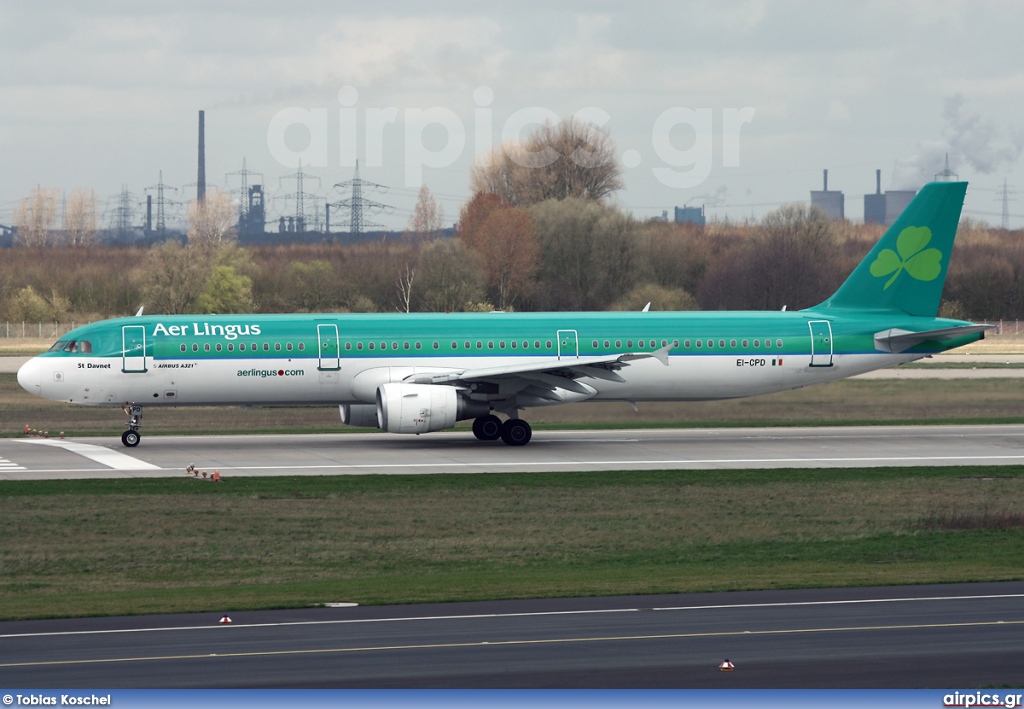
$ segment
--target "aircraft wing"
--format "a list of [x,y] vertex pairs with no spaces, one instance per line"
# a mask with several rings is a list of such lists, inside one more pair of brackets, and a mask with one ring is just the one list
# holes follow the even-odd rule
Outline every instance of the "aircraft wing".
[[915,332],[895,328],[879,332],[874,335],[875,348],[890,353],[900,353],[914,346],[927,341],[938,341],[947,340],[992,329],[997,326],[987,324],[972,325]]
[[560,388],[581,394],[593,394],[593,389],[575,380],[588,377],[618,382],[626,381],[616,372],[633,361],[654,358],[668,366],[668,353],[671,347],[667,346],[653,352],[623,353],[600,356],[555,359],[522,364],[516,364],[438,372],[420,373],[408,376],[404,381],[411,383],[428,384],[466,385],[482,382],[515,379],[519,379],[532,388],[537,396],[539,391],[550,392],[544,398],[559,399],[553,390]]

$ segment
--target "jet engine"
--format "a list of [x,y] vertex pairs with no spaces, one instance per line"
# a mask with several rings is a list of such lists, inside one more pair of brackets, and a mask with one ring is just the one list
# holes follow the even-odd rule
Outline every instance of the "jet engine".
[[457,421],[487,415],[490,411],[489,403],[470,400],[453,387],[438,385],[398,383],[388,383],[378,387],[376,394],[377,403],[376,408],[379,428],[392,433],[424,433],[452,428]]
[[339,405],[339,407],[342,423],[350,426],[376,428],[378,427],[377,406],[370,404],[359,404],[355,405],[347,404]]

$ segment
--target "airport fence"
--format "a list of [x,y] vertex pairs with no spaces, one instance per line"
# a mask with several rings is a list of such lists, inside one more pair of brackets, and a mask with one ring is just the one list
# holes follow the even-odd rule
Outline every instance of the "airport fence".
[[69,323],[23,322],[5,322],[0,329],[0,337],[7,338],[34,339],[55,339],[82,324],[73,322]]

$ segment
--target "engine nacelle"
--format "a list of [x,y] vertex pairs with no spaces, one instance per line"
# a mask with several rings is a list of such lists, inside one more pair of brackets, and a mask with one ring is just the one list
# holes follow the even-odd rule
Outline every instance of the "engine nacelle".
[[383,430],[393,433],[407,433],[416,434],[444,430],[453,427],[458,420],[487,415],[491,409],[487,403],[474,401],[461,396],[457,390],[450,386],[421,384],[390,383],[379,386],[376,393],[378,426]]
[[361,427],[378,428],[377,406],[370,404],[360,404],[356,405],[348,404],[339,405],[339,407],[342,423],[350,426]]

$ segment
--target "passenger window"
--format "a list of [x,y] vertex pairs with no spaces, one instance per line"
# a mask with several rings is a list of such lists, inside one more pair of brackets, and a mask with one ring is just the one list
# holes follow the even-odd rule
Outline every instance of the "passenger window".
[[205,343],[204,346],[204,351],[206,352],[210,352],[211,350],[210,344],[209,343]]
[[464,344],[465,349],[467,350],[471,350],[472,344],[471,342],[467,341]]
[[691,341],[689,340],[684,340],[684,347],[688,349],[691,347]]
[[180,350],[181,352],[185,352],[187,351],[187,347],[185,344],[181,344],[180,346]]
[[735,348],[737,347],[737,341],[734,339],[733,338],[730,342],[730,347]]
[[387,343],[385,342],[381,342],[380,345],[380,349],[383,350],[387,350]]
[[517,348],[517,342],[513,340],[512,342],[511,340],[511,346],[513,349]]
[[529,342],[527,341],[523,341],[522,345],[524,349],[528,349],[529,347]]
[[776,340],[776,345],[778,348],[782,348],[783,346],[783,342],[781,339],[777,339],[779,340]]
[[233,352],[234,350],[234,345],[230,343],[227,345],[227,349],[229,352]]
[[194,352],[198,352],[198,345],[197,343],[193,343],[192,346],[192,351]]
[[747,339],[743,339],[745,340],[742,340],[742,346],[743,348],[747,348],[749,344],[748,340]]
[[753,342],[754,349],[755,348],[759,348],[760,346],[760,341],[759,339],[755,339]]
[[765,347],[767,348],[771,348],[772,346],[772,342],[770,339],[766,339],[764,342]]
[[368,346],[370,350],[374,350],[375,346],[375,343],[371,342],[369,342]]
[[275,351],[281,351],[281,343],[275,343]]
[[403,346],[405,350],[409,350],[410,348],[410,343],[407,341],[406,340],[403,344]]
[[488,341],[487,346],[488,344],[488,349],[493,349],[494,347],[494,342],[492,341]]
[[678,348],[679,346],[679,340],[674,340],[673,342],[673,346],[674,348]]
[[499,347],[500,349],[504,349],[505,347],[505,342],[503,341],[499,341]]
[[709,348],[713,348],[714,346],[714,341],[709,339],[707,342],[708,349]]
[[[293,350],[293,344],[290,342],[286,344],[286,348],[289,352]],[[351,343],[348,343],[349,348],[351,348]]]
[[724,339],[720,339],[718,345],[719,343],[719,348],[725,349],[726,344]]
[[698,339],[697,341],[696,339],[696,347],[698,348],[702,348],[702,341]]
[[217,343],[216,347],[216,351],[219,352],[221,352],[223,348],[223,347],[222,343]]
[[[349,351],[352,349],[352,343],[350,342],[346,342],[345,344],[345,348],[348,352]],[[289,350],[291,349],[289,345]]]
[[433,349],[438,350],[439,348],[439,344],[436,340],[434,343],[433,341]]
[[632,349],[633,347],[633,341],[629,340],[628,342],[627,340],[627,348]]
[[539,349],[541,348],[540,341],[535,341],[534,345],[535,349]]
[[550,340],[546,341],[546,348],[550,350],[551,348],[552,350],[552,342],[553,341]]
[[393,342],[392,345],[392,349],[397,351],[399,348],[399,346],[397,342]]
[[269,348],[269,343],[265,343],[267,342],[263,343],[263,349],[265,352],[269,352],[270,346]]
[[453,350],[457,350],[458,348],[458,343],[455,341],[454,340],[451,344],[451,346]]
[[478,350],[483,348],[481,340],[476,342],[476,347]]
[[420,350],[421,348],[421,342],[417,341],[415,344],[415,348],[416,350]]
[[300,351],[304,351],[304,343],[300,342],[298,345],[298,350]]

